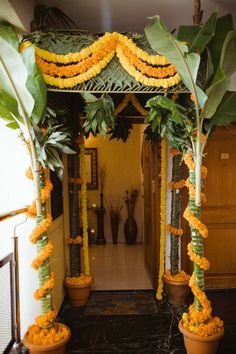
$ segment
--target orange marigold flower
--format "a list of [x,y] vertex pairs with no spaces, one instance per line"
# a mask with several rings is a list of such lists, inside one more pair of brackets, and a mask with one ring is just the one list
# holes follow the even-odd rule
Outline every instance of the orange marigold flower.
[[49,258],[52,253],[53,249],[53,245],[51,241],[52,240],[49,240],[47,245],[41,250],[39,254],[33,261],[31,265],[36,271],[44,262],[45,262],[47,258]]
[[177,236],[182,236],[183,232],[183,229],[179,228],[176,228],[174,227],[170,224],[168,224],[167,227],[168,232]]

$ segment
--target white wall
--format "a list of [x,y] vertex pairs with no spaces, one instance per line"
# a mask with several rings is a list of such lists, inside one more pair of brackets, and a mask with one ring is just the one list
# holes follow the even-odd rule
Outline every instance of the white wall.
[[[134,216],[138,227],[138,234],[137,241],[140,242],[143,240],[143,231],[142,188],[141,157],[141,126],[135,124],[127,142],[113,140],[109,141],[109,137],[104,138],[100,135],[96,138],[90,137],[86,142],[85,146],[88,148],[98,148],[98,166],[106,165],[106,176],[104,194],[105,198],[112,194],[118,194],[124,198],[126,190],[137,189],[139,193],[135,208]],[[124,233],[124,223],[127,217],[127,213],[125,205],[121,213],[121,221],[119,229],[118,242],[125,242]],[[99,207],[100,179],[99,182],[99,190],[88,190],[87,193],[90,207],[94,203]],[[106,205],[106,211],[104,219],[105,228],[105,236],[108,243],[112,241],[109,213]],[[89,209],[89,226],[96,229],[96,217],[93,209]]]
[[[4,214],[8,211],[18,209],[30,204],[33,199],[33,183],[25,177],[25,172],[29,164],[29,160],[26,149],[15,131],[10,130],[4,126],[0,120],[0,163],[1,167],[0,180],[0,215]],[[35,300],[33,294],[38,287],[38,283],[37,272],[31,267],[31,263],[36,254],[36,247],[29,240],[29,236],[34,226],[34,220],[28,219],[24,224],[17,227],[16,231],[19,241],[19,275],[20,297],[21,329],[21,335],[23,336],[29,325],[34,323],[34,318],[40,314],[40,302]],[[54,251],[51,258],[52,270],[56,272],[56,277],[54,293],[54,302],[58,311],[64,296],[63,282],[65,267],[64,246],[63,215],[53,222],[49,235],[54,243]],[[0,259],[13,251],[13,243],[12,238],[15,226],[25,220],[27,214],[22,214],[0,222]]]

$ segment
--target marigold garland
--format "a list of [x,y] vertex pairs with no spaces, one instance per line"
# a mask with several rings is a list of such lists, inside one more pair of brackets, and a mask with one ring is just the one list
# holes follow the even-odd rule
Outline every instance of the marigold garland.
[[36,270],[45,262],[47,258],[49,258],[53,251],[53,247],[54,248],[52,243],[51,240],[49,240],[46,246],[40,251],[38,255],[33,261],[31,265],[33,269],[34,268]]
[[141,72],[141,73],[150,77],[159,78],[159,79],[168,77],[169,76],[173,76],[176,72],[176,71],[175,67],[171,64],[167,66],[163,67],[153,67],[148,65],[139,59],[136,55],[131,52],[127,46],[123,44],[119,44],[120,47],[123,53],[128,60],[130,64]]
[[77,236],[76,238],[67,238],[66,241],[67,244],[82,244],[83,240],[81,236]]
[[[207,298],[205,292],[198,288],[195,282],[194,273],[193,273],[190,279],[189,284],[194,295],[198,300],[202,307],[201,311],[197,311],[193,303],[189,308],[188,313],[184,313],[182,317],[183,321],[183,326],[192,332],[200,336],[206,337],[215,333],[220,332],[223,326],[223,322],[217,317],[211,317],[212,310],[210,302]],[[192,212],[188,206],[184,213],[185,219],[189,222],[190,226],[196,229],[202,237],[208,237],[208,231],[206,227]],[[192,241],[188,245],[188,252],[190,259],[198,265],[201,269],[205,270],[209,269],[210,264],[208,260],[204,257],[202,257],[194,252]],[[195,171],[195,164],[192,158],[192,155],[188,153],[184,155],[184,160],[190,171]],[[190,191],[190,197],[193,198],[195,197],[195,188],[190,187],[190,182],[188,181],[187,185]],[[207,173],[207,169],[204,167],[202,167],[202,178],[206,177]]]
[[48,345],[56,343],[61,341],[65,338],[69,336],[69,332],[68,328],[64,325],[60,323],[55,323],[54,326],[48,329],[43,329],[40,327],[36,325],[30,325],[28,329],[26,335],[27,340],[31,343],[37,345]]
[[[116,52],[121,64],[126,71],[138,81],[148,86],[161,87],[167,88],[175,85],[180,82],[180,78],[176,71],[175,67],[164,57],[159,55],[151,55],[140,48],[130,39],[126,36],[115,32],[113,33],[107,33],[89,46],[76,53],[69,53],[64,55],[49,52],[46,50],[36,47],[35,51],[36,55],[36,60],[43,73],[47,84],[61,88],[71,88],[86,81],[99,74],[113,58]],[[31,43],[28,41],[21,44],[21,51]]]
[[38,300],[42,298],[42,297],[46,295],[47,291],[52,289],[54,287],[55,279],[55,274],[52,272],[49,279],[45,282],[41,288],[36,290],[34,294],[35,299]]
[[73,177],[69,177],[68,180],[69,183],[81,185],[81,179],[79,178]]
[[78,277],[69,277],[69,276],[65,278],[65,284],[71,285],[75,285],[80,286],[92,284],[93,280],[93,279],[91,275],[86,275],[82,274]]
[[174,227],[170,224],[167,225],[167,230],[168,232],[177,236],[182,236],[183,234],[183,229],[179,228],[176,228]]
[[53,310],[45,314],[38,316],[37,316],[35,320],[37,325],[42,328],[44,328],[50,326],[54,321],[56,317],[56,312],[57,311]]
[[66,79],[54,77],[50,75],[46,74],[43,74],[45,79],[46,83],[52,86],[56,86],[62,89],[65,88],[70,88],[89,80],[93,77],[97,76],[107,65],[112,59],[114,55],[114,51],[113,51],[106,56],[98,63],[86,71],[85,73],[77,75],[71,78],[64,78]]
[[[178,150],[174,148],[170,148],[170,150],[169,150],[171,155],[175,156],[178,155],[182,155],[182,153]],[[173,98],[174,94],[173,94],[171,99],[173,100]],[[178,95],[177,93],[176,95]]]
[[190,277],[186,272],[182,270],[175,275],[172,276],[170,270],[167,270],[165,273],[165,278],[170,281],[183,282],[188,282],[190,278]]
[[164,137],[161,142],[161,181],[160,200],[161,204],[160,205],[160,261],[159,268],[158,287],[156,295],[157,300],[162,300],[163,283],[163,279],[165,264],[165,242],[166,220],[166,191],[167,183],[166,185],[167,164],[166,166],[167,153],[166,148],[167,150],[167,142],[166,137]]
[[[29,238],[31,242],[35,244],[47,231],[51,225],[52,221],[51,214],[47,213],[45,218],[41,220],[39,224],[33,229]],[[53,248],[52,242],[48,240],[48,242],[40,251],[37,257],[32,261],[32,267],[37,270],[49,257],[51,255]],[[56,314],[55,309],[44,314],[39,316],[35,318],[36,323],[39,327],[44,328],[52,325],[55,319]],[[50,278],[38,289],[36,290],[35,295],[35,299],[40,299],[45,296],[47,296],[48,291],[50,291],[54,284],[54,274],[51,274]],[[50,195],[52,189],[52,185],[49,178],[45,178],[45,183],[44,187],[40,191],[40,195],[41,203],[45,204],[46,200]],[[34,200],[28,211],[28,215],[32,217],[36,217],[36,211],[35,202]],[[26,172],[26,176],[33,181],[33,173],[30,167]]]
[[168,183],[168,187],[171,189],[180,189],[184,187],[185,185],[185,180],[183,179],[179,181],[172,181]]
[[205,271],[209,269],[210,265],[210,262],[204,257],[202,257],[194,253],[192,243],[190,242],[187,247],[188,251],[188,255],[189,255],[191,261],[197,264],[201,269],[205,270]]

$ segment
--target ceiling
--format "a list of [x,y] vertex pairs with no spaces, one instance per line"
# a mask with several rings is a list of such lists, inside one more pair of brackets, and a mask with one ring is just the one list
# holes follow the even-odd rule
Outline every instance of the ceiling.
[[[42,4],[46,7],[58,7],[67,15],[77,23],[79,28],[93,32],[117,31],[122,32],[143,32],[144,27],[148,24],[148,17],[156,15],[160,15],[171,31],[176,28],[181,24],[192,24],[192,18],[194,0],[65,0],[35,0],[35,5]],[[236,23],[236,0],[202,0],[202,8],[204,11],[204,21],[213,11],[218,9],[220,16],[231,12],[234,17],[234,22]]]

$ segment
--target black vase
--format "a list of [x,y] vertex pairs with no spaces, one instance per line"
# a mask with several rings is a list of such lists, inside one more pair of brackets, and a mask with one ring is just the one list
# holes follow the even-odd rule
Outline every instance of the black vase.
[[126,243],[130,245],[135,243],[137,238],[137,225],[135,220],[132,214],[129,213],[126,221],[124,225],[124,231],[126,242]]
[[116,219],[118,218],[112,218],[112,216],[110,220],[111,224],[111,228],[112,234],[113,244],[117,244],[118,233],[119,229],[119,223],[120,221]]

